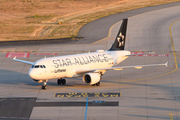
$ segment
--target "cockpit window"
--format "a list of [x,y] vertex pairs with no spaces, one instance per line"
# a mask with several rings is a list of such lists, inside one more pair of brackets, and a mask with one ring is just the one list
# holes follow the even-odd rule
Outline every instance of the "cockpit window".
[[34,69],[35,68],[39,68],[39,65],[35,65]]
[[46,68],[45,65],[32,65],[31,69],[32,68]]
[[44,68],[43,65],[40,65],[40,68]]

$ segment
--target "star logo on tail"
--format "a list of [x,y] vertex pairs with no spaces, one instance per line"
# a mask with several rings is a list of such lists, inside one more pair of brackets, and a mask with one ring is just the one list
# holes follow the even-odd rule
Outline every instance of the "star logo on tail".
[[[124,35],[122,35],[121,31],[119,35],[117,38],[119,44],[119,48],[120,47],[124,45]],[[122,37],[122,41],[121,39]]]

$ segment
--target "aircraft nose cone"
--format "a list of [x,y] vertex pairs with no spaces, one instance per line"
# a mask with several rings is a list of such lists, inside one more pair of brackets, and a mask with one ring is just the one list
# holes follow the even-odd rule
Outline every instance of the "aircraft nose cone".
[[33,69],[30,69],[29,71],[29,75],[32,79],[36,79],[37,74],[36,73]]

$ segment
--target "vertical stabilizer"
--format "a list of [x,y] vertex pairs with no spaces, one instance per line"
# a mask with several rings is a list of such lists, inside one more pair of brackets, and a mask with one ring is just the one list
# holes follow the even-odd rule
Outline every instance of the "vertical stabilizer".
[[112,46],[109,50],[109,51],[118,50],[124,50],[125,45],[126,33],[127,29],[127,25],[128,19],[123,19],[123,21],[119,30],[116,38]]

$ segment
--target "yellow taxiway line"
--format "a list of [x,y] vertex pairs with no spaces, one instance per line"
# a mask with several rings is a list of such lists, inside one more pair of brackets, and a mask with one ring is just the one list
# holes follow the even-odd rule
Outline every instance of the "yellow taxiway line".
[[150,79],[163,76],[169,74],[173,73],[174,72],[178,69],[178,66],[176,56],[177,56],[175,52],[175,49],[173,40],[172,33],[171,29],[174,24],[178,21],[180,20],[180,19],[178,20],[177,20],[170,25],[169,29],[171,40],[173,52],[175,64],[175,68],[176,67],[173,71],[159,75],[146,78],[138,79],[130,81],[121,81],[124,82],[128,82],[137,81]]

